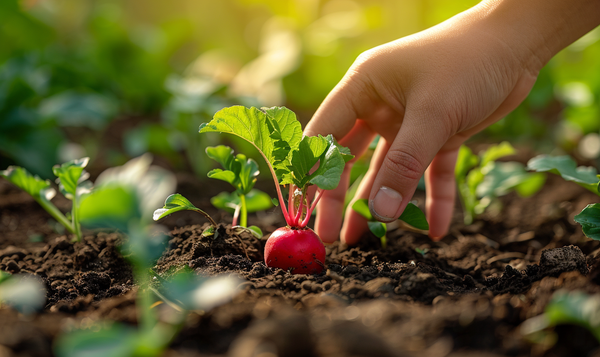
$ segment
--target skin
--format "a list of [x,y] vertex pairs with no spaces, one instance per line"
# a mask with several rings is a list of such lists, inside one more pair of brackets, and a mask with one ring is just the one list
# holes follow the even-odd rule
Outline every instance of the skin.
[[[525,99],[535,82],[540,69],[559,51],[600,24],[600,0],[496,0],[482,2],[473,8],[425,31],[376,47],[361,54],[340,82],[325,99],[305,129],[307,135],[332,134],[359,158],[377,134],[382,136],[368,170],[354,199],[368,198],[372,214],[381,221],[390,222],[398,218],[413,195],[420,178],[424,173],[427,187],[426,212],[430,226],[429,236],[436,241],[447,235],[455,200],[454,168],[459,147],[466,139],[510,113]],[[347,190],[351,161],[347,166],[337,189],[326,192],[319,203],[315,230],[325,243],[336,241],[342,224],[344,195]],[[340,236],[346,244],[355,244],[367,229],[366,219],[348,208]]]

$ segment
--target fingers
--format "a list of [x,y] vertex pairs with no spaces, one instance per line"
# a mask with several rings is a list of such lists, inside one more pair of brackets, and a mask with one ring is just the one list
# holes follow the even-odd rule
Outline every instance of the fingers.
[[426,213],[430,226],[429,235],[434,241],[438,241],[447,234],[451,221],[455,204],[456,191],[454,171],[458,153],[458,149],[438,153],[433,160],[425,173],[426,191]]
[[[390,148],[373,183],[369,198],[369,207],[374,217],[383,222],[392,222],[398,218],[411,198],[423,173],[448,138],[447,131],[442,120],[431,119],[432,114],[425,111],[412,111],[408,107],[404,122]],[[436,123],[432,127],[431,123]]]
[[[348,188],[350,173],[354,159],[345,166],[339,185],[336,189],[327,191],[323,195],[318,205],[315,226],[315,230],[323,242],[327,243],[331,243],[337,240],[340,233],[346,193]],[[361,156],[374,138],[375,134],[362,120],[357,120],[353,128],[340,142],[341,145],[349,147],[350,151],[357,158]]]
[[374,181],[381,165],[390,146],[390,145],[385,139],[381,138],[371,160],[368,171],[365,175],[358,188],[355,196],[347,208],[345,216],[344,225],[341,231],[341,241],[350,245],[356,244],[363,235],[368,229],[366,218],[355,212],[352,208],[352,204],[358,200],[368,198]]
[[361,97],[354,83],[344,79],[328,94],[328,95],[305,128],[304,131],[305,135],[312,136],[319,134],[324,135],[332,134],[338,141],[345,137],[355,125],[355,121],[359,117],[353,107],[352,100]]

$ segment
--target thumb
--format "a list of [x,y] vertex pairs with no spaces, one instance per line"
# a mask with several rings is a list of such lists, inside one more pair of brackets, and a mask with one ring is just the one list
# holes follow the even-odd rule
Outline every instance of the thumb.
[[[412,197],[422,175],[437,153],[449,138],[443,121],[431,120],[432,116],[427,113],[411,111],[407,108],[403,123],[396,137],[392,143],[388,151],[377,176],[374,181],[369,198],[369,207],[374,217],[383,222],[390,222],[396,220],[401,214]],[[427,118],[430,120],[424,120],[420,118]]]

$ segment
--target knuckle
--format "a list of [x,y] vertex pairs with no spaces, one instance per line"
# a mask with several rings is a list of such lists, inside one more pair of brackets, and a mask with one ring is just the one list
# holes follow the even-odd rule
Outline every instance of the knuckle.
[[388,166],[393,173],[401,177],[412,180],[419,180],[425,170],[425,166],[414,155],[410,154],[405,151],[396,149],[390,149],[387,154],[387,158]]

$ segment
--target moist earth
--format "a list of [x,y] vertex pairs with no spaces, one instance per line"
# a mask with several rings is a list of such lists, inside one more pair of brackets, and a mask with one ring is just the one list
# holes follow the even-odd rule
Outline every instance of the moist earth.
[[[356,247],[335,243],[328,246],[325,272],[315,275],[303,275],[265,266],[263,255],[265,240],[221,222],[216,237],[201,235],[207,225],[201,216],[186,213],[168,218],[163,222],[171,231],[164,253],[152,270],[164,279],[187,267],[202,275],[235,274],[245,279],[240,292],[229,302],[207,311],[191,311],[184,327],[166,352],[165,356],[453,356],[600,356],[600,345],[588,330],[572,325],[562,325],[546,331],[546,339],[534,341],[520,332],[520,325],[527,319],[541,314],[555,292],[561,290],[600,293],[600,244],[585,237],[573,218],[586,204],[599,201],[597,195],[551,176],[542,192],[530,198],[508,195],[499,200],[504,209],[492,209],[471,225],[463,226],[460,211],[455,214],[450,234],[437,243],[425,236],[391,224],[387,248],[383,250],[378,239],[367,233]],[[81,242],[73,243],[32,199],[5,181],[0,181],[0,270],[40,277],[47,288],[47,301],[44,310],[34,315],[24,316],[5,306],[0,308],[0,356],[53,356],[52,343],[62,330],[90,327],[95,321],[114,320],[134,325],[137,321],[135,302],[137,288],[129,265],[118,250],[126,238],[114,232],[88,231]],[[179,192],[213,215],[208,199],[193,181],[180,178]],[[250,224],[256,224],[268,234],[284,223],[274,208],[269,213],[250,217]],[[66,212],[69,203],[58,200],[56,205]],[[230,222],[232,217],[216,215],[223,222]],[[424,198],[418,193],[415,198],[422,207]]]

